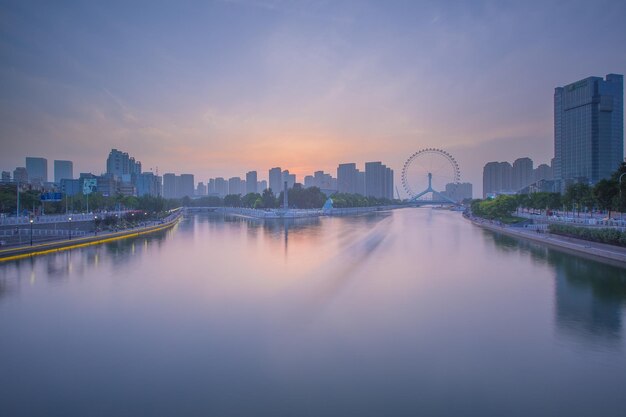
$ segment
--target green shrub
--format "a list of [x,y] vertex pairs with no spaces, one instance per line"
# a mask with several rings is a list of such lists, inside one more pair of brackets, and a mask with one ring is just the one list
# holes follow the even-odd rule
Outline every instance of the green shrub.
[[626,233],[620,231],[616,229],[611,229],[605,228],[601,229],[580,227],[556,224],[550,224],[548,228],[549,232],[554,234],[577,238],[590,241],[622,246],[626,246]]

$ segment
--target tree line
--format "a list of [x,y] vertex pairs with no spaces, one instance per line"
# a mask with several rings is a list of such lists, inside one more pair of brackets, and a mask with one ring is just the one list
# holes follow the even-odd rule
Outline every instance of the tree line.
[[[87,195],[80,194],[72,196],[63,196],[62,201],[52,202],[41,202],[41,192],[33,190],[25,190],[20,192],[20,210],[22,215],[31,214],[59,214],[69,212],[94,212],[124,210],[141,210],[152,213],[160,213],[180,206],[195,207],[239,207],[261,209],[270,209],[282,207],[284,195],[282,191],[276,196],[271,189],[267,189],[260,193],[250,193],[245,195],[235,194],[229,194],[223,198],[216,196],[205,196],[198,198],[183,197],[182,199],[169,199],[153,196],[143,196],[139,197],[118,195],[114,196],[104,196],[98,192]],[[301,184],[295,184],[288,192],[288,203],[290,208],[307,209],[313,209],[322,208],[328,197],[317,187],[304,188]],[[390,200],[364,196],[357,194],[335,193],[332,197],[334,206],[339,208],[348,207],[361,207],[387,205],[400,202]],[[15,184],[2,184],[0,188],[0,213],[15,214],[17,207],[17,199],[16,188]]]
[[620,190],[619,177],[626,172],[626,163],[622,163],[618,170],[613,173],[610,178],[601,180],[593,186],[583,182],[568,185],[564,193],[536,192],[538,193],[511,195],[500,195],[494,199],[480,200],[472,200],[471,207],[473,214],[490,219],[498,219],[511,217],[514,211],[520,208],[539,210],[561,210],[578,215],[582,212],[590,212],[594,210],[607,211],[610,218],[612,211],[623,211],[626,206],[626,192]]

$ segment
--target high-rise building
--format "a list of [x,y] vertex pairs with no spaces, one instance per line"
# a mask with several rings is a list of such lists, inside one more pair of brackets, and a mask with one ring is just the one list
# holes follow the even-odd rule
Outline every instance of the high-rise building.
[[55,183],[60,184],[62,179],[73,179],[73,165],[72,161],[60,160],[54,160],[54,173]]
[[624,146],[623,117],[623,75],[608,74],[605,79],[598,77],[589,77],[565,86],[555,88],[554,97],[554,142],[555,162],[553,167],[555,179],[560,181],[563,188],[567,182],[576,181],[595,183],[601,179],[609,177],[619,166],[623,160]]
[[9,171],[2,171],[1,177],[1,181],[4,183],[10,182],[11,178],[11,175]]
[[489,162],[484,166],[483,173],[483,198],[497,194],[504,193],[511,193],[511,179],[512,167],[510,163],[506,162]]
[[314,186],[326,191],[336,190],[337,188],[336,180],[329,174],[325,173],[322,171],[316,171],[313,176],[313,179],[309,181],[310,186]]
[[207,187],[203,182],[199,182],[196,189],[196,195],[199,196],[206,196],[207,194]]
[[134,179],[136,175],[141,174],[141,162],[137,161],[126,152],[122,152],[116,149],[112,149],[107,159],[107,173],[115,175],[116,177],[120,177],[125,174],[132,175]]
[[215,179],[215,192],[218,196],[222,198],[226,196],[228,193],[228,183],[224,178],[220,177],[216,178]]
[[193,197],[195,193],[195,189],[194,174],[181,174],[179,178],[177,185],[180,184],[180,188],[177,190],[178,198],[187,197]]
[[358,171],[355,163],[345,163],[339,165],[337,169],[337,188],[340,193],[350,193],[352,194],[357,193],[357,176]]
[[256,193],[257,191],[257,172],[255,171],[250,171],[246,173],[246,188],[245,193],[247,194],[252,193]]
[[315,180],[314,176],[310,175],[308,175],[304,177],[304,186],[305,188],[309,188],[315,186]]
[[365,178],[365,172],[357,171],[357,175],[356,180],[357,180],[356,193],[364,196],[366,195]]
[[177,188],[177,181],[175,173],[167,173],[163,175],[163,197],[167,199],[172,199],[178,197]]
[[233,195],[241,194],[241,178],[237,177],[230,177],[228,181],[228,194],[235,194]]
[[441,193],[450,199],[456,202],[461,202],[467,199],[472,199],[473,193],[473,187],[471,183],[448,183],[445,187],[445,192]]
[[391,200],[393,199],[394,179],[394,172],[391,168],[387,167],[385,167],[385,180],[383,190],[383,197]]
[[519,158],[515,160],[512,166],[511,177],[511,189],[516,192],[532,183],[534,175],[533,168],[533,162],[531,158],[526,157],[522,158]]
[[546,164],[541,164],[536,168],[534,169],[534,173],[533,178],[534,182],[540,181],[543,180],[551,180],[553,179],[553,175],[552,168]]
[[370,197],[383,198],[387,198],[386,189],[388,186],[386,178],[387,174],[387,167],[380,162],[365,162],[365,188],[366,196]]
[[137,196],[143,196],[147,195],[152,196],[158,196],[162,195],[162,190],[161,177],[155,175],[151,172],[143,172],[137,176],[136,187]]
[[283,183],[282,176],[282,171],[280,167],[276,167],[269,170],[269,186],[275,195],[277,195],[281,192],[283,187],[282,184]]
[[215,196],[216,195],[215,184],[215,179],[209,179],[208,183],[207,184],[207,195],[211,196]]
[[483,198],[486,198],[494,194],[499,189],[498,180],[498,172],[499,162],[488,162],[483,169]]
[[[79,173],[79,194],[84,192],[85,188],[85,180],[96,180],[96,187],[91,189],[92,192],[97,192],[106,197],[110,197],[125,193],[122,195],[133,195],[134,189],[127,186],[120,187],[120,182],[116,180],[115,176],[112,174],[105,174],[98,176],[91,173]],[[91,187],[87,187],[88,190]]]
[[13,181],[21,184],[28,183],[29,177],[27,169],[24,167],[16,167],[14,171],[13,172]]
[[28,173],[28,178],[31,183],[44,183],[48,181],[47,163],[47,159],[39,157],[26,157],[26,169]]
[[296,180],[296,176],[295,174],[291,174],[290,175],[289,170],[286,170],[282,172],[282,183],[287,182],[287,184],[288,188],[292,188],[295,184]]
[[263,180],[257,183],[257,192],[261,194],[264,193],[262,192],[268,188],[268,182],[265,180]]

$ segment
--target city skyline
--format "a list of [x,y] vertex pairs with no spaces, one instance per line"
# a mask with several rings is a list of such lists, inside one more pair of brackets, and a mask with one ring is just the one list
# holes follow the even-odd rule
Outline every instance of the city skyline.
[[[626,39],[619,23],[626,6],[605,1],[602,5],[571,2],[566,9],[558,4],[513,4],[494,6],[487,2],[464,5],[393,3],[291,4],[241,1],[191,5],[175,9],[157,7],[140,19],[141,6],[118,9],[114,6],[13,5],[4,7],[7,18],[2,30],[2,92],[3,110],[0,116],[1,168],[11,170],[27,155],[74,161],[74,172],[92,172],[101,166],[101,155],[115,147],[140,156],[144,171],[189,172],[201,181],[220,176],[227,178],[279,166],[297,175],[299,180],[318,170],[333,173],[338,163],[384,160],[396,173],[396,183],[404,160],[416,150],[431,146],[443,147],[457,158],[461,167],[461,179],[475,184],[474,194],[481,195],[482,169],[486,162],[526,155],[538,164],[548,163],[553,156],[553,124],[552,93],[556,87],[587,76],[626,72],[626,56],[617,53]],[[584,22],[594,20],[593,30]]]

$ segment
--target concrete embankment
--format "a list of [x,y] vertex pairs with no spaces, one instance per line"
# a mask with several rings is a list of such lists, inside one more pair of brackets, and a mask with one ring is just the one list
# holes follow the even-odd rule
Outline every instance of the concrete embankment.
[[191,207],[186,209],[189,213],[198,212],[213,212],[223,214],[250,218],[265,219],[288,219],[307,218],[325,216],[341,216],[356,215],[389,210],[406,207],[404,206],[395,205],[391,206],[360,207],[346,208],[318,209],[272,209],[266,210],[262,209],[242,208],[225,207],[195,208]]
[[594,242],[557,235],[549,233],[539,233],[536,231],[531,231],[516,227],[503,226],[489,222],[491,221],[465,217],[475,225],[494,232],[535,242],[541,244],[566,252],[621,266],[626,268],[626,248]]
[[114,232],[105,232],[94,236],[82,237],[71,239],[56,240],[56,241],[29,246],[22,246],[0,250],[0,262],[8,261],[18,259],[76,248],[100,244],[122,239],[135,237],[153,233],[171,228],[182,218],[182,212],[173,216],[162,223],[149,226],[130,229]]

